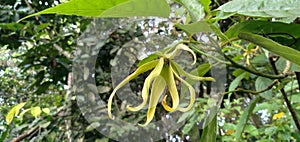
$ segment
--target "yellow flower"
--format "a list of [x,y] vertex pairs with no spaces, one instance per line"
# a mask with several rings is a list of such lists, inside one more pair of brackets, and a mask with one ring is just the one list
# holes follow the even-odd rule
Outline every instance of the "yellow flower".
[[[128,105],[127,108],[130,111],[138,111],[145,107],[150,96],[150,99],[148,107],[147,118],[146,123],[139,126],[145,126],[149,124],[153,118],[155,113],[156,107],[160,97],[162,96],[166,87],[168,88],[172,101],[172,106],[169,106],[166,101],[167,95],[165,95],[162,104],[165,110],[170,112],[176,110],[183,111],[183,112],[187,111],[191,109],[194,103],[195,99],[195,90],[190,84],[180,77],[180,75],[185,76],[192,79],[202,81],[214,81],[214,79],[210,77],[201,77],[195,76],[184,71],[181,66],[172,60],[179,52],[180,50],[184,50],[190,52],[193,56],[194,60],[193,65],[196,61],[196,56],[194,52],[187,46],[183,44],[178,44],[172,52],[162,53],[157,53],[160,55],[159,59],[154,60],[144,64],[139,67],[136,71],[131,74],[120,83],[116,87],[113,91],[109,98],[108,103],[108,114],[111,119],[115,119],[114,118],[111,112],[112,107],[112,101],[114,96],[118,89],[119,89],[131,80],[141,74],[152,69],[153,69],[147,78],[145,79],[142,91],[142,97],[143,101],[140,105],[133,107]],[[191,95],[190,99],[190,103],[186,108],[179,107],[179,97],[175,81],[175,78],[181,82],[188,87],[190,95]],[[151,85],[151,93],[149,97],[149,91]]]
[[281,113],[278,113],[272,116],[274,117],[272,119],[274,120],[279,119],[283,117],[284,117],[285,113],[283,112],[279,112]]

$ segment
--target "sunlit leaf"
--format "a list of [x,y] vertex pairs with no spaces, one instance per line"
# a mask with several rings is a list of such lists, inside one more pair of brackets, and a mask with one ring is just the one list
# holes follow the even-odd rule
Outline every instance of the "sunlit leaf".
[[42,111],[47,114],[51,113],[50,112],[50,109],[48,108],[43,108]]
[[276,17],[280,18],[285,17],[299,17],[300,15],[300,9],[299,4],[300,6],[300,1],[298,0],[233,0],[219,7],[217,10],[221,10],[221,11],[229,13],[236,13],[242,15],[250,16],[255,17]]
[[34,117],[38,118],[36,117],[40,116],[41,112],[42,112],[41,108],[37,106],[38,107],[32,107],[31,109],[31,113]]
[[24,103],[20,103],[16,105],[10,110],[6,116],[6,120],[7,124],[10,124],[12,121],[14,117],[14,116],[18,115],[21,108],[23,108],[26,103],[27,102],[22,102]]
[[197,0],[176,0],[185,7],[188,11],[190,15],[193,22],[199,21],[199,20],[203,19],[205,15],[204,8],[201,3]]
[[98,17],[117,17],[140,16],[153,16],[168,17],[170,11],[169,6],[165,0],[72,0],[61,4],[51,8],[49,8],[40,12],[32,14],[21,19],[22,20],[29,17],[36,16],[42,14],[52,14],[75,15],[79,16]]

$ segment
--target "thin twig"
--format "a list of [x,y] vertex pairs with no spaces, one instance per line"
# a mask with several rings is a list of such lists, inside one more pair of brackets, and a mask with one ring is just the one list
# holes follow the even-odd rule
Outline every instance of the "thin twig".
[[278,83],[278,80],[274,80],[272,83],[262,90],[258,91],[251,90],[247,90],[240,88],[238,88],[238,89],[226,92],[223,93],[223,95],[231,93],[239,92],[246,93],[257,94],[262,93],[271,89],[272,89],[272,87]]
[[286,77],[287,76],[286,74],[278,75],[267,74],[260,72],[257,71],[246,67],[237,63],[231,59],[231,58],[224,54],[224,56],[228,61],[232,63],[232,65],[237,66],[235,67],[240,68],[246,71],[256,75],[272,79],[282,79]]
[[[284,99],[285,102],[290,112],[293,119],[298,130],[299,132],[300,130],[300,124],[298,118],[294,109],[291,103],[288,99],[287,95],[284,89],[285,88],[281,88],[280,90]],[[279,73],[276,67],[275,62],[272,57],[269,57],[269,60],[273,69],[274,73],[278,75]],[[280,82],[281,82],[280,78],[279,81]]]

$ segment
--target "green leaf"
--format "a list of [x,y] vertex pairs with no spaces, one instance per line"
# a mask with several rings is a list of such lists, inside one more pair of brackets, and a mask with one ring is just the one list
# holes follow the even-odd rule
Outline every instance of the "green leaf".
[[236,140],[237,142],[241,141],[242,132],[243,132],[249,119],[249,118],[251,115],[255,107],[257,102],[262,98],[260,97],[259,96],[252,100],[252,101],[245,109],[241,117],[240,118],[238,123],[236,127],[236,132],[234,134],[236,138]]
[[153,16],[168,17],[170,10],[168,3],[164,0],[72,0],[61,4],[51,8],[46,9],[40,12],[32,14],[21,19],[20,21],[24,19],[42,14],[53,14],[74,15],[80,16],[97,17],[118,17],[141,16]]
[[158,55],[154,53],[155,54],[152,54],[143,59],[138,63],[138,67],[140,67],[140,66],[153,60],[158,58],[159,56]]
[[254,17],[274,17],[278,18],[289,17],[299,17],[300,15],[300,9],[299,4],[300,6],[300,1],[298,0],[233,0],[219,7],[217,10],[228,13],[236,13],[242,15]]
[[192,35],[199,32],[213,32],[213,31],[210,27],[210,26],[207,22],[203,21],[199,21],[191,24],[184,25],[180,24],[175,24],[174,26],[179,29],[183,30],[185,32],[190,35]]
[[[268,78],[262,77],[258,77],[255,82],[255,85],[256,91],[260,91],[268,87],[272,82],[272,80]],[[266,99],[272,99],[272,92],[273,91],[270,90],[266,91],[262,93],[260,93],[260,97],[261,96]]]
[[254,126],[252,125],[246,125],[245,130],[245,132],[247,132],[251,135],[257,137],[258,137],[259,133],[258,129]]
[[259,35],[249,33],[245,33],[243,32],[239,34],[239,38],[247,40],[260,46],[266,49],[267,50],[272,52],[298,65],[300,65],[300,51],[294,49],[287,46],[282,45],[272,40]]
[[24,103],[20,103],[16,105],[10,110],[6,116],[6,121],[8,125],[11,123],[14,117],[14,116],[18,115],[21,108],[23,108],[26,103],[27,102],[22,102]]
[[[247,74],[247,72],[245,72],[241,74],[237,77],[230,83],[229,90],[227,91],[232,91],[236,89],[241,81]],[[230,94],[231,94],[230,92],[229,96]],[[227,97],[229,98],[231,97]]]
[[43,108],[42,111],[48,115],[50,113],[50,109],[48,108]]
[[170,8],[166,0],[131,0],[129,1],[115,6],[106,11],[105,11],[99,16],[102,17],[121,17],[140,16],[149,16],[168,17],[170,12]]
[[200,142],[216,142],[217,134],[217,115],[215,115],[211,122],[205,127],[201,136],[201,138]]
[[288,45],[295,49],[300,50],[300,31],[300,25],[298,24],[289,24],[278,22],[263,21],[257,20],[250,20],[235,25],[229,28],[225,33],[228,38],[233,38],[238,37],[239,33],[244,32],[254,33],[256,34],[263,35],[283,45]]
[[20,113],[20,118],[22,122],[24,116],[26,112],[30,111],[30,109],[27,109],[25,110]]
[[211,0],[199,0],[199,1],[202,5],[203,6],[205,11],[208,13],[210,13],[210,8],[209,7],[211,3]]
[[193,22],[196,22],[204,18],[205,15],[204,8],[200,2],[198,1],[200,0],[177,0],[177,2],[178,2],[184,6],[188,11],[190,15]]
[[40,107],[32,107],[31,109],[31,113],[36,119],[39,115],[40,117],[40,115],[42,111]]
[[34,93],[38,94],[41,94],[45,92],[49,87],[52,83],[53,82],[45,82],[43,83],[39,86],[38,87],[37,91]]

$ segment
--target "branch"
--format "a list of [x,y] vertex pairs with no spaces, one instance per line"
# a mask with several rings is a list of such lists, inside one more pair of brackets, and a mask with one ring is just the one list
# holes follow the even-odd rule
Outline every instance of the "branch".
[[238,92],[245,93],[257,94],[262,93],[271,89],[272,89],[273,86],[277,84],[276,83],[280,82],[278,80],[274,80],[272,83],[262,90],[259,91],[247,90],[240,88],[237,89],[232,91],[225,92],[221,95],[225,95],[226,94]]
[[246,71],[256,75],[272,79],[282,79],[286,77],[287,75],[288,74],[277,75],[279,74],[275,75],[267,74],[260,72],[257,71],[246,67],[237,63],[231,59],[231,58],[224,54],[224,56],[228,61],[232,63],[232,65],[237,66],[235,67],[240,68]]
[[35,127],[35,128],[28,130],[24,133],[13,139],[11,142],[17,142],[21,141],[32,134],[36,132],[40,127]]
[[[294,109],[291,103],[288,99],[287,95],[284,89],[285,88],[281,88],[280,90],[283,96],[285,102],[290,112],[293,119],[298,130],[299,132],[300,130],[300,124],[298,118]],[[279,74],[275,64],[275,62],[272,57],[269,57],[269,60],[274,71],[274,73],[278,75]],[[285,71],[289,69],[286,68],[289,68],[289,65],[287,64]],[[281,80],[278,81],[281,82]]]

